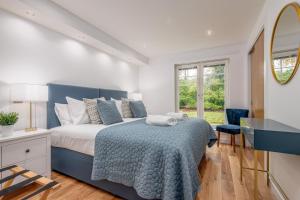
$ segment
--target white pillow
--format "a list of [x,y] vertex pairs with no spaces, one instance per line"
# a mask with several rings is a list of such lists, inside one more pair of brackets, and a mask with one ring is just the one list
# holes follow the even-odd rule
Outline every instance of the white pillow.
[[61,125],[62,126],[72,124],[72,120],[69,113],[68,106],[67,104],[63,104],[55,103],[54,109],[57,116]]
[[112,98],[112,99],[116,104],[117,109],[122,117],[123,119],[122,108],[122,101],[121,100],[117,100]]
[[66,97],[66,99],[68,103],[68,108],[73,124],[77,125],[80,124],[86,124],[90,122],[90,120],[88,114],[86,110],[86,106],[84,102],[79,100],[68,97]]

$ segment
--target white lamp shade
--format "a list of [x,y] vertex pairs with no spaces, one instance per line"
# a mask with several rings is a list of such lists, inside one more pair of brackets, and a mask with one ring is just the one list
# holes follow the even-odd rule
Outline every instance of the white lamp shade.
[[136,101],[141,100],[144,98],[142,98],[142,94],[140,93],[131,93],[128,95],[129,99],[138,100]]
[[48,100],[48,86],[43,85],[39,85],[21,84],[16,84],[11,86],[11,93],[10,98],[11,96],[11,101],[20,102],[47,102]]

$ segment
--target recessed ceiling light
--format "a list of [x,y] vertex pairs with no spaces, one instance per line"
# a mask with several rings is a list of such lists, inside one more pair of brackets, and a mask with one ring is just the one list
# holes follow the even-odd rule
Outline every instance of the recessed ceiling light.
[[33,17],[35,16],[35,13],[33,11],[29,10],[25,11],[25,14]]
[[206,31],[206,33],[209,37],[210,36],[213,34],[213,31],[209,29]]
[[75,35],[76,39],[81,40],[86,40],[86,36],[84,35],[78,34],[80,35],[76,36]]

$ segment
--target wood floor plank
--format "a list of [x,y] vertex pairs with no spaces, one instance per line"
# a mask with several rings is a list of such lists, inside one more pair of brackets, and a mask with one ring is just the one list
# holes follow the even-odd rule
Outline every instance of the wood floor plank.
[[235,199],[235,195],[234,190],[232,176],[231,172],[231,168],[229,160],[228,152],[230,152],[232,151],[231,147],[229,150],[227,146],[224,148],[226,153],[219,153],[221,154],[222,162],[221,160],[222,165],[221,169],[222,175],[221,186],[222,184],[222,199],[226,200],[230,200]]
[[245,186],[245,181],[244,179],[242,183],[240,180],[240,171],[239,160],[237,157],[233,156],[229,156],[229,160],[231,168],[231,171],[233,179],[233,183],[235,198],[237,200],[250,200],[250,197],[248,191]]
[[[266,186],[267,184],[266,174],[262,172],[259,172],[258,181],[258,188],[260,188],[259,193],[259,199],[266,200],[270,200],[274,199],[274,196]],[[247,158],[245,161],[247,167],[252,167],[253,169],[254,163],[253,154],[252,150],[246,149]],[[246,176],[250,177],[249,176],[253,177],[253,172],[249,172],[249,170],[245,170],[246,172]],[[263,169],[259,162],[258,165],[258,167],[259,169]],[[250,186],[254,184],[249,182]],[[253,186],[250,191],[253,192]]]
[[[214,147],[208,149],[205,158],[201,163],[199,170],[201,182],[201,188],[197,195],[197,200],[253,200],[253,172],[248,170],[244,170],[244,175],[243,182],[240,182],[239,175],[239,158],[238,153],[233,153],[232,146],[223,144],[221,144],[219,148],[215,145]],[[48,198],[50,200],[119,200],[121,199],[111,194],[86,184],[71,178],[55,172],[52,172],[52,179],[62,184],[61,187],[51,192]],[[275,199],[272,194],[269,187],[267,187],[265,176],[260,172],[258,177],[259,183],[259,198],[265,200],[271,200]],[[247,149],[245,152],[245,165],[252,167],[253,163],[253,152]],[[37,196],[34,200],[38,200]]]

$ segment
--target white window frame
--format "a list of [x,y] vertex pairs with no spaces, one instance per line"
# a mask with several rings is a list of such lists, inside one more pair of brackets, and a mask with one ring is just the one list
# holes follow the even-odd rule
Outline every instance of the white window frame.
[[175,64],[175,111],[179,113],[179,93],[178,89],[179,83],[179,78],[178,73],[179,69],[190,68],[192,64],[193,65],[196,65],[198,70],[197,71],[197,102],[197,109],[198,117],[204,118],[204,110],[203,83],[203,70],[205,66],[210,65],[219,65],[224,64],[224,91],[224,105],[224,110],[229,107],[230,103],[230,99],[229,80],[229,76],[230,60],[227,58],[224,59],[215,60],[209,61],[204,61],[191,63],[183,64]]

